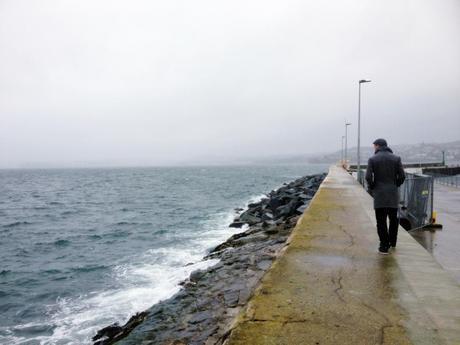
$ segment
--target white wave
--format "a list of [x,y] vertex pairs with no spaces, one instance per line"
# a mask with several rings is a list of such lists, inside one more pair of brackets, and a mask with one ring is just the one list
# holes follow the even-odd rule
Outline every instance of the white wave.
[[[198,225],[196,235],[192,240],[186,243],[178,243],[175,247],[151,249],[129,264],[116,266],[113,271],[114,278],[119,286],[115,289],[104,291],[95,291],[76,298],[60,298],[55,306],[50,306],[50,317],[44,325],[54,324],[55,328],[52,336],[40,336],[33,339],[43,345],[80,344],[92,344],[91,339],[99,329],[115,322],[125,323],[134,313],[145,310],[162,300],[169,298],[179,291],[180,287],[179,282],[187,278],[191,272],[197,269],[204,269],[216,264],[219,260],[201,260],[209,249],[221,243],[233,234],[246,230],[248,226],[238,229],[228,227],[236,214],[232,212],[216,213],[209,219]],[[7,344],[17,345],[32,340],[14,336],[8,332],[7,338],[3,337]],[[247,203],[256,202],[267,195],[262,194],[251,197]],[[26,328],[33,325],[24,324],[16,327]]]
[[251,203],[255,203],[261,201],[262,199],[267,197],[267,194],[262,194],[258,195],[255,195],[249,198],[249,199],[247,203],[247,204]]

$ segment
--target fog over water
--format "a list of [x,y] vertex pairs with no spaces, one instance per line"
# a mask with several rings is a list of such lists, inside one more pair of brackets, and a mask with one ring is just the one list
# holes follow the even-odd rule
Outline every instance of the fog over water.
[[151,165],[203,163],[230,163],[261,156],[335,151],[339,150],[345,117],[353,123],[350,129],[350,144],[356,143],[358,79],[371,78],[372,83],[363,85],[362,144],[369,144],[376,137],[386,137],[390,143],[438,142],[458,140],[460,130],[460,4],[458,0],[291,1],[210,1],[126,1],[0,0],[0,167],[115,165]]

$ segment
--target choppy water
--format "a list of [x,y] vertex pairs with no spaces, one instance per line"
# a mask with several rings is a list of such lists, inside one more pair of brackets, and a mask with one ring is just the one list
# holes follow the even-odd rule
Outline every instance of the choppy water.
[[15,170],[0,170],[0,344],[88,344],[96,330],[116,321],[125,322],[130,316],[175,293],[179,288],[177,284],[194,270],[214,263],[199,261],[207,251],[237,231],[227,227],[234,215],[234,208],[239,207],[290,180],[304,175],[326,171],[325,165],[282,165],[276,166],[201,167],[97,169]]

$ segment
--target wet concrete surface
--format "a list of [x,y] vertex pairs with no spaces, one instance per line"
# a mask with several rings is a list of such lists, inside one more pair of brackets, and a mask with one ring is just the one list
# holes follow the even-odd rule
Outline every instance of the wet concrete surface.
[[269,344],[280,345],[326,344],[356,345],[381,344],[394,345],[415,344],[419,345],[460,344],[460,286],[421,245],[404,230],[400,231],[397,248],[388,255],[377,254],[378,242],[372,199],[354,179],[342,169],[333,166],[329,174],[294,230],[283,253],[278,258],[265,276],[243,312],[239,316],[225,345]]
[[460,283],[460,188],[458,188],[435,184],[434,195],[434,209],[437,213],[437,223],[444,225],[441,230],[436,229],[430,230],[417,230],[410,233],[426,250],[430,252],[439,264]]

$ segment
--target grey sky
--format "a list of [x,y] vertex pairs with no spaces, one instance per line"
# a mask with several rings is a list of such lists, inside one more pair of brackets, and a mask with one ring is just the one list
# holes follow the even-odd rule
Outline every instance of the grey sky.
[[128,1],[0,0],[0,167],[13,167],[43,163],[67,165],[77,162],[101,162],[105,164],[169,164],[184,161],[205,161],[285,154],[325,152],[339,149],[344,119],[351,121],[350,142],[356,143],[357,81],[362,78],[373,79],[372,83],[363,86],[362,144],[371,143],[375,137],[386,137],[390,143],[439,142],[460,139],[460,0],[269,1],[265,0],[199,1]]

